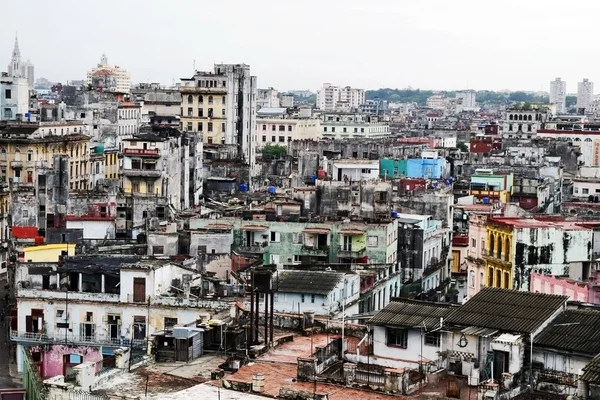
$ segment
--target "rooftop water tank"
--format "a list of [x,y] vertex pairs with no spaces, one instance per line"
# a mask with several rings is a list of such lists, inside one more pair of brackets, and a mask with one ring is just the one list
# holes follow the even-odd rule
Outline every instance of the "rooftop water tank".
[[248,190],[248,185],[246,184],[240,184],[239,189],[242,192],[247,192]]
[[392,211],[391,215],[393,219],[394,218],[398,218],[399,217],[399,213],[396,211]]
[[95,150],[96,154],[104,154],[104,145],[102,144],[95,146]]
[[489,204],[489,199],[490,198],[487,197],[483,198],[483,204],[487,204],[485,205]]
[[269,186],[268,191],[271,194],[275,194],[276,192],[276,187],[272,186]]

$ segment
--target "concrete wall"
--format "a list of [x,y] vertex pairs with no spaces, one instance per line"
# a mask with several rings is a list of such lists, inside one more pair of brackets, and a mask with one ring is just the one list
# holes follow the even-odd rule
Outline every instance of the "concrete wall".
[[[396,346],[387,345],[387,340],[386,327],[382,326],[373,326],[373,333],[373,363],[384,366],[394,368],[417,368],[420,362],[422,348],[424,361],[435,361],[439,358],[437,352],[440,351],[440,347],[427,345],[424,342],[421,331],[417,329],[408,329],[407,347],[403,348]],[[391,363],[378,363],[377,356]],[[442,340],[440,337],[440,345]]]
[[[231,246],[233,242],[233,235],[232,231],[224,233],[215,233],[193,232],[190,232],[190,255],[194,256],[199,254],[199,246],[206,246],[206,254],[229,254],[231,250]],[[192,222],[190,222],[190,229],[194,229],[192,226]]]
[[115,226],[114,221],[67,221],[66,225],[67,229],[83,229],[83,239],[87,240],[100,239],[115,239]]
[[558,278],[551,276],[544,275],[533,272],[531,274],[531,286],[530,291],[534,293],[543,293],[568,296],[570,301],[588,302],[588,288],[586,283],[574,281],[570,279]]

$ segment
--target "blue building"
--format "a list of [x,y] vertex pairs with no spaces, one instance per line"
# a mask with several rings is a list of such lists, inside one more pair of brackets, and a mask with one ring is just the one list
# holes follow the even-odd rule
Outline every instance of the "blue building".
[[448,172],[447,163],[445,158],[440,157],[438,151],[424,151],[421,158],[411,159],[407,159],[406,176],[409,178],[441,179],[447,178]]

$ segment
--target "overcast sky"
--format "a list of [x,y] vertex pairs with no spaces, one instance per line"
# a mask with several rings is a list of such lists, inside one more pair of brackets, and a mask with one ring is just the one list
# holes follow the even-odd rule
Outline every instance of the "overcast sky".
[[600,85],[600,50],[597,45],[597,20],[600,15],[600,1],[516,0],[491,1],[487,0],[371,0],[119,0],[30,0],[8,2],[2,8],[4,14],[0,28],[0,69],[5,70],[10,59],[15,32],[18,32],[22,56],[34,62],[36,76],[56,81],[83,79],[105,52],[109,61],[129,70],[133,82],[148,81],[169,84],[193,73],[194,59],[198,70],[211,70],[213,62],[247,63],[258,77],[259,87],[315,90],[324,82],[370,89],[385,87],[436,89],[549,90],[549,81],[559,76],[568,82],[567,92],[576,92],[576,82],[586,77]]

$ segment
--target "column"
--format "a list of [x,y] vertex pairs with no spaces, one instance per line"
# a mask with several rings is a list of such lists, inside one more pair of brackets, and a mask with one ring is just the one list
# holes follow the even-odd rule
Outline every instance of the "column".
[[81,292],[82,290],[82,273],[79,273],[78,276],[79,277],[78,282],[78,291]]
[[101,293],[105,293],[105,276],[103,273],[101,276]]

